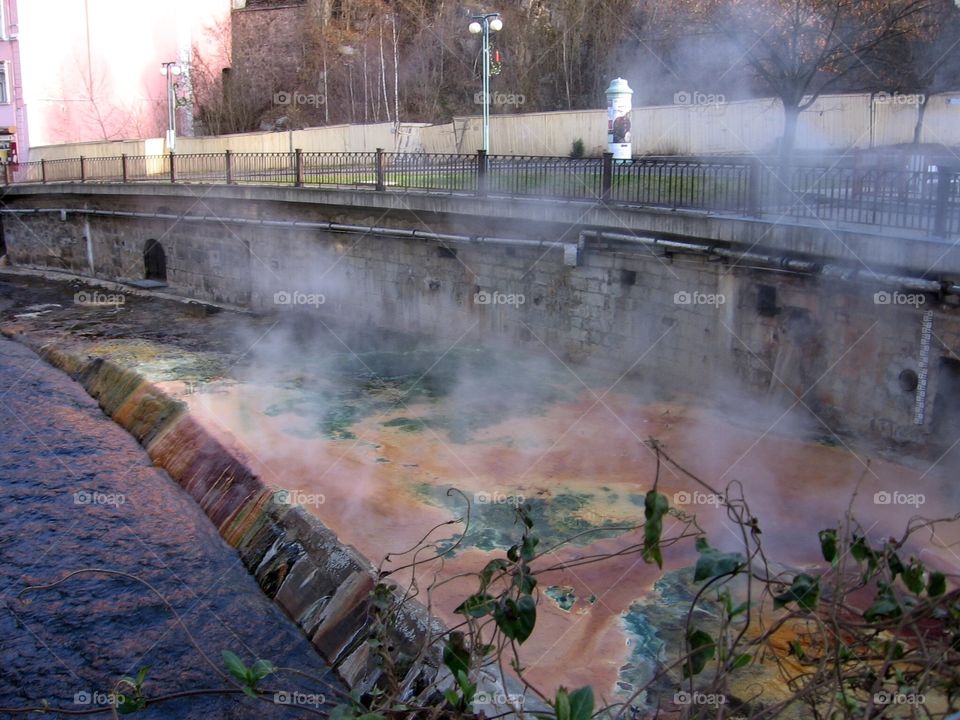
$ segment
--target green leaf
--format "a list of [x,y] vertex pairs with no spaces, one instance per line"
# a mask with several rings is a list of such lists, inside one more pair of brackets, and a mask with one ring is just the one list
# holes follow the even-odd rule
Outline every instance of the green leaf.
[[855,535],[850,550],[852,556],[859,562],[868,561],[868,568],[864,575],[865,580],[876,570],[878,554],[874,550],[867,545],[864,537]]
[[118,714],[125,715],[134,713],[145,709],[147,704],[145,697],[134,697],[120,694],[117,699],[116,709]]
[[891,572],[891,579],[895,580],[898,575],[904,572],[905,568],[896,552],[892,552],[888,555],[887,560],[888,566]]
[[222,657],[226,667],[230,673],[239,681],[246,684],[248,679],[247,668],[237,655],[228,650],[223,650]]
[[644,505],[645,509],[644,542],[643,558],[645,562],[655,562],[661,570],[663,565],[661,549],[659,545],[662,533],[662,519],[669,509],[669,502],[665,495],[652,490],[646,493]]
[[258,659],[250,669],[250,676],[255,683],[277,670],[271,661]]
[[884,642],[882,651],[883,657],[894,661],[903,659],[905,656],[905,647],[901,643],[894,641],[888,640]]
[[716,650],[716,644],[714,640],[709,634],[702,630],[691,627],[687,634],[687,640],[691,652],[684,666],[683,674],[685,678],[698,674],[703,671],[708,661],[713,658]]
[[837,529],[826,529],[820,531],[818,535],[820,542],[822,555],[827,562],[834,564],[837,559]]
[[904,583],[910,591],[918,595],[922,593],[924,589],[924,578],[925,568],[922,563],[915,561],[902,572],[901,576]]
[[455,707],[459,707],[460,703],[460,696],[453,690],[449,689],[444,691],[444,696],[450,704]]
[[554,707],[557,720],[571,720],[571,713],[569,695],[567,691],[564,687],[560,687],[556,692]]
[[697,548],[700,553],[695,570],[694,581],[698,582],[720,576],[735,574],[745,563],[745,557],[740,553],[725,553],[709,546],[704,538],[702,543],[698,537]]
[[532,574],[518,571],[514,575],[513,580],[513,584],[519,589],[521,593],[531,594],[537,585],[537,580]]
[[854,535],[854,541],[851,546],[851,554],[857,561],[862,561],[875,556],[875,552],[867,545],[864,537],[862,536]]
[[253,688],[246,684],[242,689],[244,693],[253,699],[257,699],[258,697],[256,692]]
[[589,685],[575,691],[569,695],[570,720],[588,720],[593,716],[594,700],[592,689]]
[[530,535],[525,535],[522,540],[521,556],[525,561],[529,562],[533,560],[535,556],[535,551],[536,545],[540,542],[538,537]]
[[467,615],[471,617],[482,617],[493,612],[496,606],[496,599],[488,594],[482,593],[477,593],[469,597],[454,610],[455,613]]
[[863,615],[864,619],[871,622],[880,619],[898,617],[902,614],[902,609],[889,586],[883,586],[871,606],[864,611]]
[[743,667],[747,665],[751,662],[752,658],[751,654],[740,654],[734,661],[732,665],[733,670]]
[[490,561],[483,569],[480,574],[481,589],[485,589],[489,584],[492,578],[495,573],[507,568],[509,564],[506,560],[498,558]]
[[457,682],[462,691],[462,695],[463,705],[467,705],[471,703],[476,693],[476,685],[470,681],[466,671],[461,670],[456,673]]
[[150,669],[151,666],[148,665],[141,668],[136,677],[136,684],[138,687],[142,686]]
[[521,520],[527,529],[532,529],[534,525],[534,522],[531,517],[528,508],[530,507],[529,503],[517,509],[517,511],[520,516]]
[[530,635],[534,628],[536,620],[536,604],[531,595],[522,595],[518,601],[508,598],[504,599],[497,607],[494,612],[494,619],[499,629],[509,638],[522,644]]
[[779,609],[791,602],[796,602],[800,608],[807,610],[814,609],[819,598],[819,578],[815,578],[807,574],[801,573],[794,578],[790,587],[786,592],[774,597],[774,609]]
[[937,597],[945,593],[946,589],[946,579],[944,573],[937,571],[929,573],[927,588],[927,595],[932,598]]
[[519,551],[519,546],[513,545],[508,549],[507,554],[507,558],[512,562],[518,562],[520,558]]
[[463,634],[459,632],[453,632],[448,640],[444,643],[443,658],[443,662],[450,670],[455,677],[462,672],[466,673],[469,672],[470,658],[470,654],[464,644]]

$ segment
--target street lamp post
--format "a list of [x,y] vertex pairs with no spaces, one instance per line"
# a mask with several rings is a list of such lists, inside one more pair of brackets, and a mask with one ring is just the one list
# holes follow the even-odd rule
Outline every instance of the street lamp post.
[[490,93],[490,31],[497,32],[502,29],[503,25],[500,13],[488,13],[480,15],[473,16],[468,30],[473,34],[482,34],[483,46],[483,149],[485,153],[489,153]]
[[176,128],[176,98],[174,84],[174,78],[182,73],[179,64],[175,61],[161,63],[161,74],[166,77],[167,85],[167,111],[168,117],[166,139],[167,148],[168,152],[173,152],[175,148]]

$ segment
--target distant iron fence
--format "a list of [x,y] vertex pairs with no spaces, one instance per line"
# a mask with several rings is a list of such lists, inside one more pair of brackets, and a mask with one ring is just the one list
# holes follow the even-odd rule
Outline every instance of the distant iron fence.
[[379,150],[375,152],[316,153],[312,152],[176,154],[61,159],[4,166],[3,183],[106,182],[222,183],[313,187],[351,187],[379,191],[414,190],[449,194],[552,198],[610,203],[618,206],[680,209],[754,217],[769,221],[811,222],[836,227],[851,224],[915,231],[943,237],[960,234],[960,169],[933,165],[920,169],[861,167],[845,158],[797,161],[784,170],[775,159],[752,157],[645,157],[620,161],[607,154],[600,158],[579,158],[507,155],[398,153]]

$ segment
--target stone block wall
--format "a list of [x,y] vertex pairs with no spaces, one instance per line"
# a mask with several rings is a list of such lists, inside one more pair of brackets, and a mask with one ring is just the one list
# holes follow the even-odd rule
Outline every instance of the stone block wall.
[[[142,250],[147,239],[158,239],[166,250],[170,289],[200,299],[237,304],[265,312],[312,312],[357,324],[475,343],[518,343],[531,350],[648,381],[655,389],[711,395],[748,386],[757,398],[810,411],[833,429],[863,433],[894,442],[922,441],[942,431],[938,424],[960,429],[953,375],[960,373],[960,323],[956,301],[923,294],[910,303],[878,303],[874,295],[893,288],[751,268],[694,255],[654,253],[644,245],[588,242],[576,268],[564,264],[562,248],[461,243],[261,226],[215,220],[200,222],[69,215],[41,214],[3,218],[11,263],[63,268],[108,279],[143,276]],[[405,216],[346,216],[340,210],[307,204],[237,204],[206,207],[201,213],[292,220],[326,220],[395,227],[427,227],[423,219]],[[933,312],[929,372],[922,424],[914,424],[918,388],[911,386],[911,376],[921,377],[921,335],[926,311]],[[454,218],[430,218],[431,230],[463,233],[465,225]],[[518,228],[512,234],[541,239],[543,228]],[[90,273],[88,243],[93,253],[95,273]],[[487,233],[504,232],[491,221]]]

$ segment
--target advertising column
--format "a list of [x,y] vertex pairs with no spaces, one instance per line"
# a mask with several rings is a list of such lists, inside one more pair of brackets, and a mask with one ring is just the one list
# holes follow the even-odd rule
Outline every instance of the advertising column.
[[632,158],[631,139],[631,123],[630,116],[632,109],[632,90],[624,78],[616,78],[611,83],[606,92],[608,103],[608,151],[613,154],[614,160],[628,160]]

